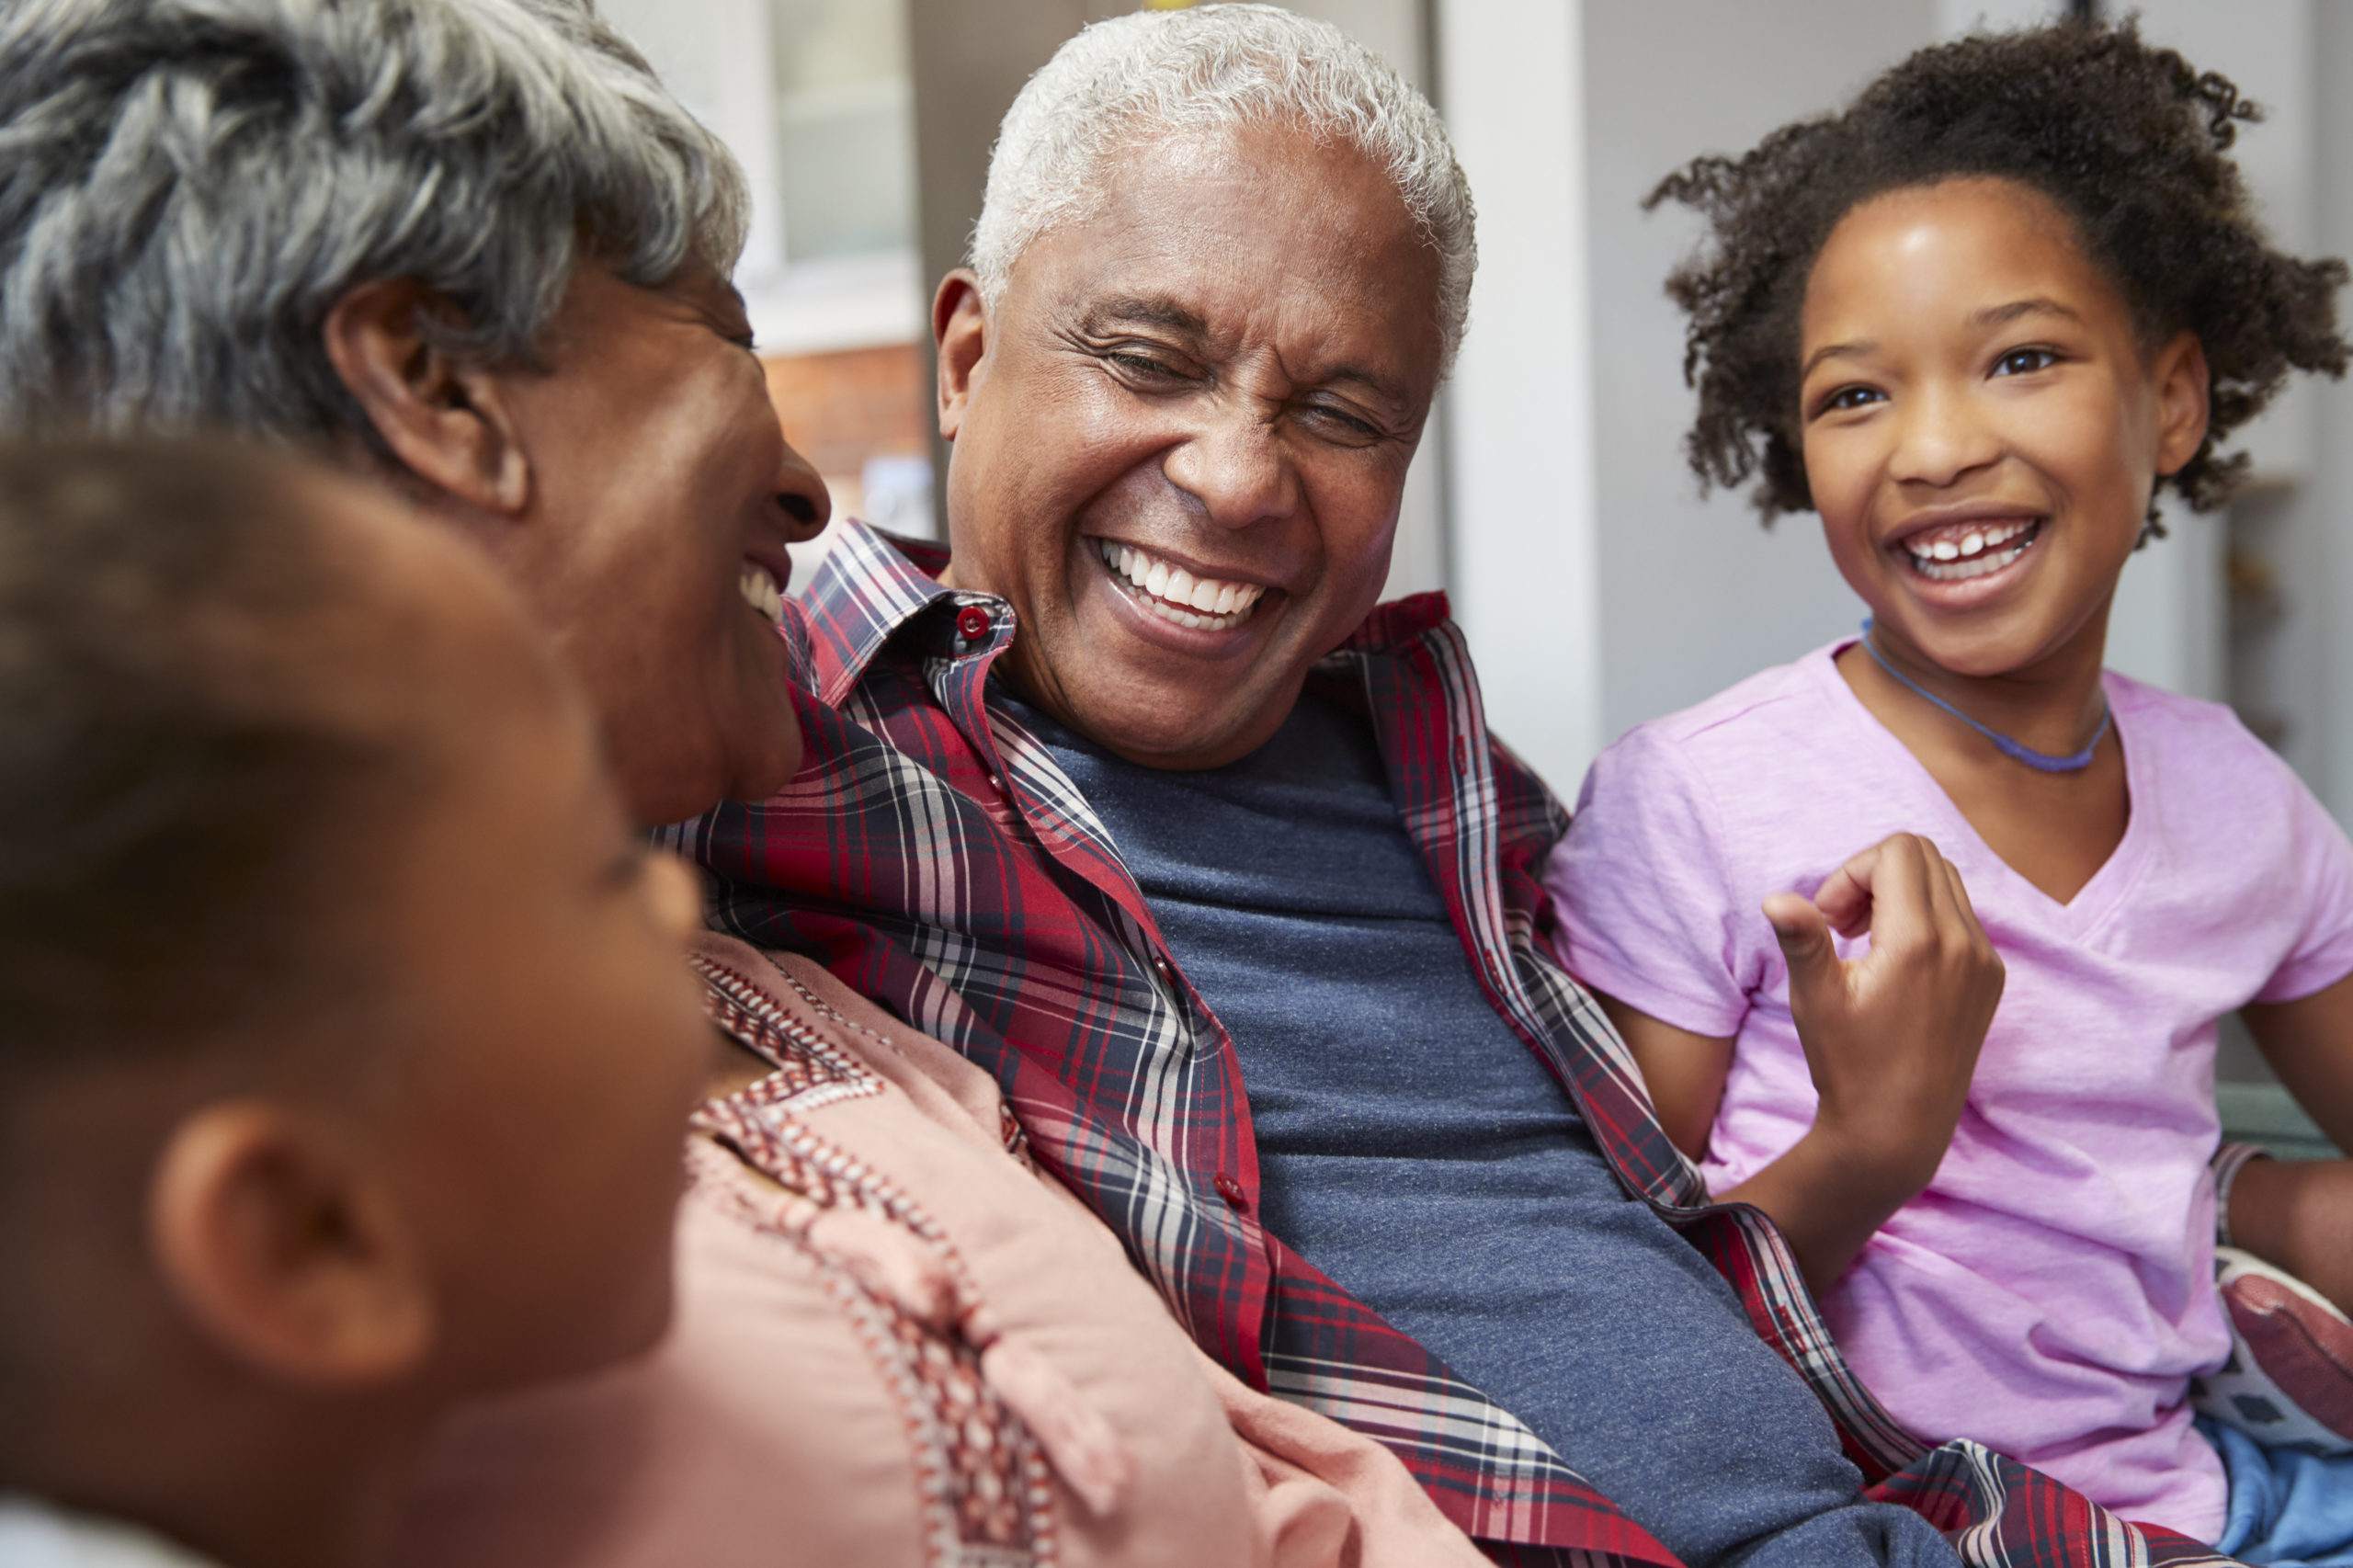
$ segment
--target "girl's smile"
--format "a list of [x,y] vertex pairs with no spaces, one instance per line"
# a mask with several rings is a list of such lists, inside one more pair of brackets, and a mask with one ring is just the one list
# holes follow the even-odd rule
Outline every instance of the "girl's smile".
[[1916,517],[1892,540],[1888,547],[1901,565],[1933,585],[1973,585],[1967,594],[1949,592],[1939,596],[1949,608],[1956,599],[2001,591],[2010,568],[2020,563],[2040,537],[2043,517],[1990,502],[1934,510]]
[[1857,206],[1829,235],[1810,276],[1802,319],[1801,418],[1807,478],[1837,565],[1870,606],[1888,644],[1954,675],[1983,677],[2022,673],[2072,646],[2088,651],[2096,670],[2113,585],[2140,538],[2154,483],[2194,456],[2204,432],[2205,375],[2195,335],[2184,333],[2152,355],[2143,348],[2126,301],[2081,250],[2070,222],[2048,199],[2018,183],[1974,176],[1887,193]]

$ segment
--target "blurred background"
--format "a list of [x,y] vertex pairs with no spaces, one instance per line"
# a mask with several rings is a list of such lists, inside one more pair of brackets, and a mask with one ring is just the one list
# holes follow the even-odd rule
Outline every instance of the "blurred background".
[[[1835,574],[1810,517],[1762,530],[1739,495],[1700,495],[1680,456],[1692,401],[1681,380],[1681,323],[1660,284],[1699,233],[1687,214],[1639,210],[1657,178],[1702,152],[1738,152],[1786,119],[1835,107],[1884,66],[1939,37],[2043,20],[2070,7],[2042,0],[1296,0],[1290,8],[1336,23],[1424,88],[1446,117],[1480,208],[1482,260],[1464,351],[1414,467],[1389,589],[1448,589],[1479,658],[1492,722],[1568,797],[1597,749],[1617,733],[1852,631],[1862,610]],[[1027,76],[1086,23],[1135,8],[1135,0],[600,0],[689,106],[733,146],[755,185],[756,223],[739,275],[786,430],[825,475],[841,510],[902,533],[935,534],[938,509],[927,317],[931,286],[963,256],[998,119]],[[2246,437],[2256,481],[2221,517],[2180,516],[2128,569],[2111,642],[2112,665],[2184,693],[2230,702],[2345,821],[2353,818],[2353,388],[2300,387]],[[2149,0],[2136,8],[2145,34],[2233,78],[2268,115],[2241,134],[2237,154],[2276,236],[2295,251],[2353,255],[2353,105],[2321,84],[2353,81],[2353,5],[2320,0]],[[2226,1109],[2243,1129],[2303,1135],[2243,1040],[2225,1042]]]

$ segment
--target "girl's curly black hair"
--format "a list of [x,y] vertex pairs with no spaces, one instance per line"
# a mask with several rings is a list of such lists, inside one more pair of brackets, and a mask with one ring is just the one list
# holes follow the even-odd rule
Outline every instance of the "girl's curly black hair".
[[1689,314],[1684,374],[1700,398],[1686,454],[1703,483],[1734,488],[1757,475],[1755,501],[1764,518],[1812,507],[1799,431],[1799,318],[1808,275],[1822,245],[1843,215],[1875,194],[1963,176],[1997,176],[2036,188],[2071,217],[2087,255],[2121,293],[2143,341],[2154,348],[2186,327],[2199,335],[2211,373],[2211,427],[2196,456],[2168,481],[2194,509],[2208,510],[2224,500],[2246,460],[2217,454],[2218,442],[2261,410],[2293,369],[2343,374],[2349,352],[2336,327],[2335,294],[2349,275],[2342,260],[2304,261],[2279,252],[2262,233],[2229,150],[2239,123],[2262,117],[2223,76],[2199,73],[2176,51],[2144,44],[2134,27],[2068,22],[2026,31],[1979,36],[1920,51],[1877,79],[1844,112],[1784,126],[1743,157],[1703,156],[1662,182],[1643,204],[1680,201],[1709,218],[1713,243],[1669,278],[1666,290]]

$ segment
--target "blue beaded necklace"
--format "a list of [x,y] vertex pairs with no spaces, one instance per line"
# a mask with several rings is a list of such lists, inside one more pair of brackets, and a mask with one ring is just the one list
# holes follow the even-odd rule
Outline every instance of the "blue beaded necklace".
[[2112,713],[2104,703],[2102,718],[2090,742],[2080,752],[2061,756],[2040,752],[1989,728],[1949,702],[1929,692],[1902,674],[1877,649],[1871,638],[1873,620],[1867,616],[1861,623],[1862,647],[1889,676],[1924,699],[1986,737],[2005,755],[2030,767],[2048,773],[2077,772],[2089,766],[2111,722]]

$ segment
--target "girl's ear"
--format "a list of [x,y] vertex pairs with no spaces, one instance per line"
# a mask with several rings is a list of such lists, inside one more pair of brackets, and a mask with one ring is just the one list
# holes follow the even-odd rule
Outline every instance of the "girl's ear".
[[2152,370],[2159,419],[2156,472],[2162,476],[2176,473],[2194,457],[2206,437],[2210,411],[2210,371],[2200,340],[2194,332],[2184,330],[2159,352]]
[[336,301],[323,326],[324,346],[339,378],[397,460],[427,485],[483,513],[511,517],[521,513],[529,501],[531,471],[496,373],[454,357],[436,345],[428,328],[432,316],[453,316],[455,307],[414,279],[363,282]]
[[290,1107],[260,1101],[228,1101],[199,1108],[175,1129],[156,1162],[148,1192],[150,1245],[167,1293],[199,1334],[222,1354],[272,1381],[323,1391],[380,1389],[419,1373],[436,1347],[436,1299],[426,1261],[390,1193],[327,1126]]

